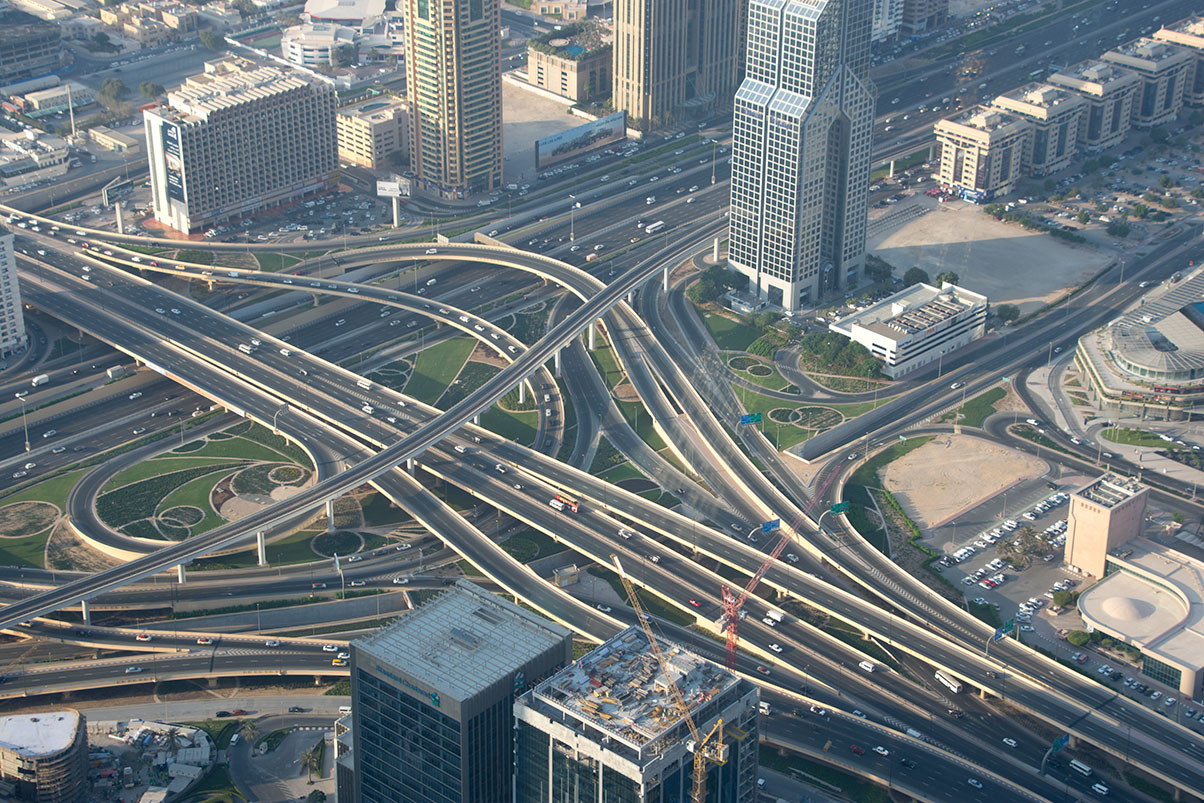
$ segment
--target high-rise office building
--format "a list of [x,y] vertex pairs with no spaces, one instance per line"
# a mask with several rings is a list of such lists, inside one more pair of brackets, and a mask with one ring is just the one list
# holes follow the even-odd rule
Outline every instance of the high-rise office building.
[[88,747],[86,719],[79,711],[72,709],[0,717],[0,786],[12,787],[6,799],[30,801],[41,803],[74,803],[82,799],[88,791]]
[[626,110],[631,127],[645,129],[704,114],[716,106],[728,104],[737,82],[747,0],[616,0],[614,14],[613,106],[617,110]]
[[1149,489],[1133,478],[1108,472],[1071,494],[1068,516],[1068,527],[1065,548],[1065,564],[1072,569],[1099,578],[1104,577],[1109,552],[1119,545],[1139,535],[1143,526]]
[[502,179],[502,113],[500,55],[500,0],[398,0],[404,19],[411,164],[419,186],[445,197],[462,197],[501,186]]
[[790,312],[819,303],[824,295],[853,285],[864,263],[867,203],[874,110],[874,90],[868,74],[871,4],[862,0],[751,0],[749,5],[746,73],[735,99],[733,135],[729,267],[748,277],[753,294]]
[[6,356],[24,348],[27,342],[20,290],[14,253],[14,235],[0,228],[0,356]]
[[357,800],[366,803],[508,803],[512,798],[514,697],[571,661],[571,632],[463,580],[452,589],[369,638],[351,642],[352,737],[350,744]]
[[143,111],[155,219],[177,231],[192,232],[325,189],[337,164],[335,95],[331,86],[275,67],[261,66],[242,59],[228,58],[206,63],[204,73],[188,78],[184,85],[168,93],[167,102]]
[[1011,192],[1020,178],[1032,131],[1031,123],[1020,116],[987,106],[975,106],[938,121],[933,127],[940,149],[938,181],[962,197],[977,203]]
[[947,21],[949,13],[949,0],[904,0],[901,24],[901,32],[907,35],[915,35],[931,31],[944,25]]
[[1164,41],[1144,37],[1125,43],[1101,56],[1102,60],[1135,72],[1141,78],[1141,85],[1134,99],[1131,115],[1133,127],[1148,128],[1167,124],[1177,117],[1182,108],[1186,90],[1192,83],[1195,66],[1195,58],[1192,51]]
[[1042,176],[1064,169],[1078,153],[1079,131],[1087,105],[1085,100],[1071,91],[1044,83],[1029,83],[998,96],[992,103],[994,107],[1025,119],[1030,123],[1031,133],[1027,139],[1023,157],[1024,169],[1034,175]]
[[690,800],[693,775],[692,735],[677,708],[667,684],[676,683],[698,731],[705,736],[722,717],[721,763],[707,761],[707,800],[742,803],[755,800],[758,763],[759,691],[755,685],[673,643],[659,642],[669,670],[666,676],[640,628],[630,627],[542,683],[516,701],[515,800],[530,803],[660,803]]
[[1194,69],[1188,73],[1190,80],[1184,91],[1184,103],[1197,106],[1204,104],[1204,15],[1194,15],[1162,28],[1151,35],[1153,39],[1173,44],[1192,54],[1194,58]]
[[904,0],[873,0],[873,12],[872,17],[871,40],[875,42],[892,39],[898,35],[902,22],[904,6]]
[[1078,134],[1080,148],[1096,151],[1119,144],[1129,132],[1134,97],[1141,84],[1140,76],[1130,70],[1098,60],[1088,60],[1065,68],[1049,77],[1049,84],[1077,93],[1087,104]]

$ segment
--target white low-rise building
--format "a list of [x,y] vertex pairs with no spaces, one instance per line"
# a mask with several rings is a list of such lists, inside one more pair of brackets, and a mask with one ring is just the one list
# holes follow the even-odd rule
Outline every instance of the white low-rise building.
[[911,286],[861,311],[830,324],[830,330],[843,335],[864,346],[883,363],[883,373],[893,379],[901,377],[981,337],[984,333],[989,304],[987,297],[946,282],[939,288],[922,283]]

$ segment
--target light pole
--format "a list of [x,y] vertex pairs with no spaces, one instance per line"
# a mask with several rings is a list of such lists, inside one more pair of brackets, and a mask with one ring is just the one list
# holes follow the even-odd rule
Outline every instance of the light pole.
[[26,414],[26,407],[24,398],[21,398],[20,400],[22,411],[22,419],[25,441],[24,446],[27,453],[31,451],[28,430]]
[[716,182],[716,173],[717,145],[717,141],[713,143],[712,168],[711,184],[714,185]]
[[576,200],[576,195],[571,194],[567,197],[574,202],[570,207],[570,242],[575,241],[575,228],[574,224],[575,216],[575,209],[581,206],[580,202]]
[[273,434],[279,434],[277,424],[278,417],[279,413],[288,409],[288,404],[286,403],[280,406],[273,414]]

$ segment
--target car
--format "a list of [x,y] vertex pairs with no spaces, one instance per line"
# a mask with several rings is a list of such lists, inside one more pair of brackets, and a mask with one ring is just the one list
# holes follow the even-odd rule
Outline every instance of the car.
[[701,607],[701,603],[695,599],[691,598],[688,601],[690,605],[697,608]]
[[912,769],[916,768],[917,764],[912,760],[905,758],[901,758],[899,763],[906,767]]
[[156,307],[158,308],[155,308],[155,312],[159,314],[164,315],[167,313],[166,309],[160,307]]
[[231,711],[232,716],[247,716],[249,712],[246,709],[236,708]]
[[394,577],[392,581],[393,584],[402,585],[409,584],[410,578],[406,577],[402,577]]
[[15,398],[23,398],[29,395],[29,390],[23,390],[17,392],[14,394]]
[[33,462],[28,462],[22,467],[26,470],[29,470],[35,468],[37,464]]
[[1005,737],[1001,740],[1004,744],[1012,748],[1015,748],[1019,745],[1015,739],[1009,737]]
[[66,451],[66,446],[55,446],[51,451],[52,454],[58,454],[62,453]]
[[353,555],[348,558],[348,562],[351,563],[362,561],[363,557],[360,555]]
[[1019,629],[1023,632],[1034,632],[1035,628],[1028,624],[1022,624]]
[[198,645],[207,646],[212,645],[215,641],[210,637],[207,636],[197,637],[196,642]]
[[860,746],[855,744],[851,744],[849,749],[854,753],[858,755],[864,755],[866,751]]
[[777,643],[771,643],[769,646],[770,649],[777,653],[783,653],[783,648]]
[[353,587],[360,587],[366,584],[364,580],[351,580],[348,584]]
[[883,746],[879,745],[873,748],[876,753],[883,756],[889,756],[889,750]]
[[131,400],[136,400],[142,396],[142,392],[136,392],[129,394],[128,399]]
[[332,644],[325,644],[321,647],[323,652],[337,652],[339,651],[337,646]]
[[146,427],[137,427],[132,430],[132,434],[137,435],[142,434],[146,432]]
[[230,711],[221,710],[216,712],[215,716],[218,718],[226,718],[232,716]]
[[144,669],[140,666],[130,666],[125,669],[125,673],[128,674],[141,673]]
[[972,777],[967,779],[967,783],[973,787],[977,789],[983,789],[983,784],[977,779]]
[[305,712],[306,709],[300,706],[297,706],[289,706],[287,710],[290,713],[300,713]]
[[342,651],[338,653],[337,658],[346,660],[350,658],[350,652]]
[[141,633],[135,636],[136,641],[143,642],[149,642],[153,639],[152,635],[145,633]]
[[607,606],[601,603],[597,603],[595,607],[599,610],[605,613],[610,613],[612,609],[610,606]]
[[281,643],[275,639],[270,639],[264,642],[264,646],[272,648],[279,647]]
[[826,717],[828,713],[826,709],[819,707],[815,705],[810,705],[809,710],[810,712],[822,717]]
[[434,255],[438,253],[437,249],[435,248],[428,248],[425,252],[426,255]]
[[172,308],[171,307],[170,312],[175,315],[179,315],[181,314],[181,310],[177,308]]
[[771,673],[770,669],[762,665],[757,665],[756,671],[765,676],[769,676]]
[[327,588],[326,583],[319,582],[317,583],[313,583],[311,586],[312,589],[323,589]]

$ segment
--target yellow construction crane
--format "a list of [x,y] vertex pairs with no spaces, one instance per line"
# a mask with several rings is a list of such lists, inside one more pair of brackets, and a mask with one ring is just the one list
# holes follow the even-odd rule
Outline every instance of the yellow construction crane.
[[617,570],[627,595],[671,693],[674,702],[691,733],[693,758],[693,780],[692,797],[693,803],[706,803],[706,759],[721,765],[726,763],[726,747],[723,743],[723,719],[719,718],[706,736],[702,736],[692,719],[681,693],[670,672],[670,668],[650,628],[646,614],[638,600],[634,586],[628,578],[616,554],[611,553],[610,557]]

